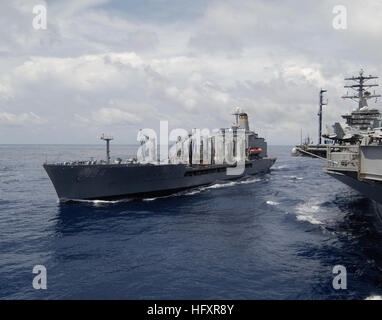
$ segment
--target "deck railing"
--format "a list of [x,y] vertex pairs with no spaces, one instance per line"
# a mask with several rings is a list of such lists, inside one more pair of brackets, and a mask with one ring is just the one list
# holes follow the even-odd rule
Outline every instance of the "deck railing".
[[346,146],[338,145],[329,145],[327,151],[327,165],[326,169],[331,170],[355,171],[359,171],[359,155],[360,150],[358,145],[344,145]]

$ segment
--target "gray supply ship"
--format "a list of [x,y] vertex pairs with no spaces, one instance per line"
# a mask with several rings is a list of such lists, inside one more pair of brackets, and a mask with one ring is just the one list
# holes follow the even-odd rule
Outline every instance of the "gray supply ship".
[[327,162],[324,169],[326,173],[356,190],[373,200],[376,206],[379,217],[382,219],[382,140],[381,113],[376,109],[369,109],[367,105],[367,100],[373,97],[379,97],[379,95],[371,94],[364,89],[378,84],[365,84],[366,80],[377,79],[377,77],[371,76],[364,76],[362,70],[358,77],[347,78],[347,80],[351,80],[357,83],[349,86],[347,86],[356,90],[357,94],[353,96],[345,96],[358,101],[358,109],[353,111],[351,114],[343,116],[347,121],[347,126],[342,126],[337,122],[333,127],[333,132],[327,135],[328,138],[333,139],[335,143],[327,146]]
[[[182,148],[175,154],[179,156],[176,160],[168,158],[167,163],[143,163],[136,159],[131,159],[124,161],[118,159],[112,162],[110,158],[109,143],[112,138],[103,138],[106,142],[106,161],[84,161],[57,163],[51,164],[45,163],[43,166],[52,182],[60,201],[81,200],[109,200],[127,198],[139,198],[166,195],[190,188],[212,184],[218,181],[237,179],[249,175],[253,175],[268,172],[276,159],[267,157],[267,144],[265,140],[249,129],[248,118],[247,114],[237,109],[233,114],[235,118],[235,122],[230,129],[219,129],[219,136],[228,146],[227,132],[232,134],[232,157],[237,162],[222,160],[218,151],[217,136],[209,136],[203,145],[202,141],[200,150],[196,151],[191,136],[185,141],[180,141]],[[235,168],[239,162],[243,164],[244,170],[236,175],[228,174],[228,170]],[[239,144],[238,135],[239,131],[245,133],[245,142]],[[207,164],[203,157],[207,148],[210,153],[210,160]],[[201,156],[197,163],[193,160],[193,153],[200,151]],[[243,155],[239,160],[239,154]],[[240,148],[243,152],[239,153]]]

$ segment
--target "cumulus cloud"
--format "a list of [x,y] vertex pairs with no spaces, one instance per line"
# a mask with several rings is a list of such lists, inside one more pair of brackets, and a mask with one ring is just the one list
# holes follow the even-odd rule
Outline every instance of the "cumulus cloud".
[[[142,64],[140,58],[134,53],[113,53],[109,54],[88,55],[72,58],[32,57],[20,66],[14,69],[14,76],[24,82],[31,83],[39,83],[52,80],[59,81],[59,85],[81,90],[93,90],[118,85],[118,83],[132,81],[136,68]],[[121,78],[126,74],[127,78]]]
[[[244,108],[250,115],[250,125],[274,144],[292,144],[299,140],[300,128],[311,135],[316,135],[318,94],[320,88],[328,89],[329,103],[324,112],[325,122],[335,121],[353,106],[341,101],[343,78],[356,72],[362,67],[369,73],[381,75],[379,39],[382,35],[380,1],[374,0],[363,1],[349,0],[345,3],[348,14],[348,30],[336,30],[332,27],[334,0],[314,1],[267,1],[263,0],[211,1],[198,0],[186,5],[177,2],[144,0],[140,1],[75,0],[37,1],[48,8],[48,29],[40,32],[32,28],[32,2],[25,0],[0,3],[0,9],[4,14],[0,24],[0,122],[3,136],[25,137],[25,142],[40,143],[92,143],[94,136],[102,132],[130,138],[123,142],[134,142],[138,129],[145,127],[157,128],[160,120],[168,120],[170,127],[206,127],[210,129],[229,125],[232,120],[230,114],[234,106]],[[42,127],[32,132],[22,128],[27,125]]]
[[138,123],[142,120],[141,119],[133,114],[116,108],[102,108],[92,113],[92,119],[96,122],[109,125],[112,124],[134,124]]
[[0,123],[1,125],[10,126],[17,126],[36,125],[40,125],[46,123],[46,120],[43,119],[37,115],[32,112],[19,114],[15,114],[6,112],[0,112]]

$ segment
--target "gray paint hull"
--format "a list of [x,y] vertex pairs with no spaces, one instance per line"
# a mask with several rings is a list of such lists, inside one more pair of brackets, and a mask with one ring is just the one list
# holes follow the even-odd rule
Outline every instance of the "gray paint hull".
[[376,182],[366,181],[361,181],[357,179],[357,173],[353,172],[340,173],[336,172],[326,171],[326,173],[361,193],[367,197],[374,201],[374,202],[379,219],[382,221],[382,184]]
[[251,175],[268,172],[270,168],[274,163],[276,159],[272,158],[263,158],[246,162],[246,167],[244,173],[240,175],[226,175],[226,165],[214,165],[206,167],[200,167],[188,168],[181,164],[155,165],[131,164],[73,165],[51,164],[44,164],[44,167],[54,186],[58,196],[61,201],[77,200],[107,200],[132,197],[142,197],[167,194],[194,187],[211,184],[220,180],[228,180],[237,179],[246,175]]

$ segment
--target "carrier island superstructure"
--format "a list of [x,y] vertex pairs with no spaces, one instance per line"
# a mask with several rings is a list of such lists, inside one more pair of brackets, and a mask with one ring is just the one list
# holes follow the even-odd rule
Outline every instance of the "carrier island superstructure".
[[[216,134],[212,134],[202,139],[200,144],[195,143],[194,135],[190,134],[186,137],[179,137],[177,143],[179,147],[173,155],[163,162],[157,161],[155,148],[152,142],[151,162],[141,161],[137,158],[125,160],[119,159],[111,161],[110,156],[109,143],[112,137],[103,137],[107,144],[106,160],[96,161],[83,161],[56,163],[45,163],[43,166],[52,182],[60,201],[81,200],[109,200],[127,198],[140,198],[164,195],[195,187],[212,184],[218,181],[237,179],[245,176],[268,172],[276,160],[267,156],[267,144],[265,140],[249,129],[248,114],[237,108],[234,112],[235,121],[230,128],[217,130]],[[242,165],[242,170],[232,170]],[[195,154],[201,155],[195,161]],[[243,138],[239,140],[240,133]]]
[[[349,113],[343,114],[342,117],[346,123],[336,122],[332,125],[327,126],[327,132],[322,135],[322,107],[328,104],[323,95],[327,90],[320,89],[319,108],[319,127],[318,144],[310,144],[309,139],[305,142],[297,146],[292,150],[292,155],[313,156],[326,157],[327,144],[351,143],[354,144],[361,140],[363,135],[369,131],[381,125],[382,115],[379,109],[368,107],[368,100],[380,98],[380,95],[370,91],[371,88],[379,86],[378,84],[369,82],[372,80],[378,79],[378,77],[370,75],[365,75],[362,69],[357,76],[349,77],[345,78],[345,81],[350,82],[343,87],[354,91],[346,94],[342,96],[343,99],[352,100],[357,103],[357,107]],[[321,137],[325,138],[324,144],[321,143]]]

